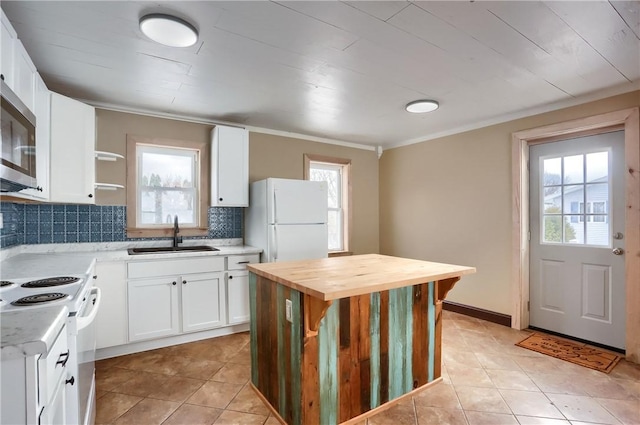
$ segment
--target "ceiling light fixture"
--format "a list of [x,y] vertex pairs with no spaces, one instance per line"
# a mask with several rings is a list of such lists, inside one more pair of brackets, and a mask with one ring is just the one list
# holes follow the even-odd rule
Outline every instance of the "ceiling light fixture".
[[198,39],[198,33],[195,27],[183,19],[171,15],[163,14],[149,14],[140,18],[140,28],[142,33],[152,40],[163,45],[173,47],[188,47],[194,45]]
[[409,103],[405,106],[406,111],[413,113],[423,113],[430,112],[434,111],[439,108],[439,103],[434,100],[417,100]]

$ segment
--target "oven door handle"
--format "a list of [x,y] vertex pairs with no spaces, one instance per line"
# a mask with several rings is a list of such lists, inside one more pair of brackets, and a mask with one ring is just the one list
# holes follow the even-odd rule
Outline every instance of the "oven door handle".
[[92,288],[91,295],[95,294],[96,296],[93,307],[89,315],[82,317],[77,318],[77,327],[78,331],[82,330],[91,324],[95,318],[99,309],[101,301],[101,292],[100,288]]

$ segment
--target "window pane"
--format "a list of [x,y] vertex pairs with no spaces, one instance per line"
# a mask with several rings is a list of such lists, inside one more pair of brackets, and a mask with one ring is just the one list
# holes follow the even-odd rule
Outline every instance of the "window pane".
[[575,155],[573,156],[564,157],[564,173],[563,184],[578,183],[583,183],[583,177],[584,165],[583,161],[584,155]]
[[599,152],[597,153],[587,154],[586,157],[587,182],[602,181],[608,181],[608,152]]
[[592,219],[586,224],[587,230],[586,244],[592,245],[607,246],[609,245],[610,238],[609,233],[609,225],[606,221],[606,216],[600,215],[592,217]]
[[329,251],[338,251],[343,249],[342,242],[342,236],[341,223],[342,223],[340,210],[329,210],[328,215],[328,247]]
[[561,158],[552,158],[543,160],[544,178],[543,186],[558,185],[562,183],[560,178],[561,174]]
[[330,168],[316,168],[312,167],[310,170],[310,180],[315,181],[326,181],[328,186],[328,208],[341,208],[341,190],[340,173],[339,169],[335,167]]
[[141,194],[141,224],[173,224],[174,218],[177,214],[180,224],[193,224],[196,220],[196,210],[194,201],[195,195],[194,190],[173,190],[167,191],[160,188],[143,190]]
[[580,244],[584,243],[583,238],[583,233],[584,225],[581,220],[582,220],[584,216],[564,216],[564,227],[563,231],[564,233],[564,243],[571,243]]
[[544,216],[543,221],[543,226],[544,232],[543,237],[543,241],[549,243],[562,243],[562,227],[561,229],[562,217],[560,216]]
[[583,209],[584,207],[584,189],[582,185],[572,185],[563,187],[564,191],[564,206],[563,211],[565,214],[576,213],[584,213]]

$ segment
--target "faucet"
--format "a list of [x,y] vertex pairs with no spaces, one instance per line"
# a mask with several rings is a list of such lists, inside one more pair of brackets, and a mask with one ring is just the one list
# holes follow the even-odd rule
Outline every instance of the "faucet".
[[178,217],[176,213],[174,220],[173,237],[173,243],[172,247],[177,249],[178,245],[178,244],[182,243],[183,239],[181,236],[177,236],[180,231],[178,223]]

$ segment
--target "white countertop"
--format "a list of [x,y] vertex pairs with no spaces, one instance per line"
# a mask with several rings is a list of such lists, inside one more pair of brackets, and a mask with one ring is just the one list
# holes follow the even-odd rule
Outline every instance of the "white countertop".
[[[150,259],[239,255],[259,253],[263,250],[251,246],[218,244],[221,240],[189,240],[180,246],[199,245],[212,245],[220,251],[189,252],[129,255],[126,249],[134,247],[168,246],[168,240],[160,241],[135,241],[102,243],[23,245],[13,248],[3,249],[0,256],[0,277],[14,279],[64,275],[79,275],[89,273],[95,261],[101,262],[118,261],[141,261]],[[0,316],[1,329],[0,344],[3,359],[46,353],[65,322],[69,310],[61,305],[20,311],[3,312]]]
[[20,311],[3,312],[0,318],[1,331],[0,346],[0,359],[5,360],[48,353],[60,332],[64,327],[68,314],[67,306],[58,305]]

